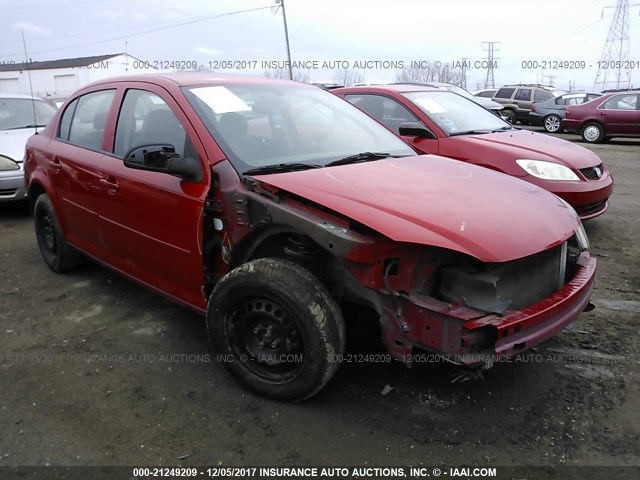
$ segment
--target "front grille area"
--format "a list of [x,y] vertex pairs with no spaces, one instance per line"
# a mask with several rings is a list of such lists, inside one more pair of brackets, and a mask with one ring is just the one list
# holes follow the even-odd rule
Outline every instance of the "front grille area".
[[16,194],[17,190],[18,189],[12,188],[8,188],[10,189],[0,189],[0,196],[13,196]]
[[504,263],[492,263],[471,265],[467,264],[446,266],[440,269],[436,284],[435,297],[453,304],[463,304],[468,307],[481,311],[501,314],[506,310],[520,309],[536,303],[550,296],[572,279],[576,272],[575,263],[580,253],[574,236],[565,243],[534,255]]
[[603,171],[603,165],[602,163],[596,166],[585,168],[580,169],[580,171],[585,178],[589,180],[595,180],[599,179],[602,175]]

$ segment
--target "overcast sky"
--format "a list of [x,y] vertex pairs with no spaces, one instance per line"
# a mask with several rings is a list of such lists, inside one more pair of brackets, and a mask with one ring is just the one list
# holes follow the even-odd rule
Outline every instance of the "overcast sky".
[[[310,81],[331,81],[336,72],[322,66],[323,61],[383,61],[408,63],[413,60],[449,62],[463,58],[472,59],[467,81],[469,90],[483,85],[487,71],[473,68],[474,62],[485,58],[482,41],[500,42],[495,80],[497,86],[510,82],[549,82],[552,74],[555,86],[567,89],[571,80],[580,88],[592,90],[597,68],[614,12],[616,0],[286,0],[292,61],[320,61],[320,68],[309,69]],[[272,0],[12,0],[2,0],[0,14],[4,28],[0,49],[0,62],[22,62],[25,57],[21,36],[24,31],[29,57],[36,61],[125,52],[140,59],[152,61],[194,61],[207,68],[211,62],[246,60],[257,63],[256,68],[245,73],[262,74],[262,61],[286,60],[282,12],[273,15],[270,8],[214,18],[208,18],[233,12],[272,6]],[[640,87],[640,5],[630,10],[630,59],[636,62],[631,83]],[[522,61],[565,61],[585,61],[584,68],[549,70],[522,68]],[[364,69],[365,81],[389,82],[395,79],[396,69]]]

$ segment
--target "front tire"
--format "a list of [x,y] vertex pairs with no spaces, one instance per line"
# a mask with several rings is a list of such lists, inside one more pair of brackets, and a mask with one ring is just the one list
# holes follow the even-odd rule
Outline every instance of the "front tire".
[[207,313],[207,326],[215,350],[225,361],[225,366],[235,378],[247,388],[267,397],[281,400],[302,401],[318,393],[330,380],[339,366],[345,347],[345,328],[341,312],[337,304],[317,278],[304,268],[289,261],[273,258],[264,258],[251,261],[236,268],[219,281],[210,297]]
[[588,143],[600,143],[604,140],[605,136],[604,128],[601,124],[594,122],[590,122],[585,125],[582,130],[581,134],[584,141]]
[[545,117],[543,122],[543,126],[546,132],[551,133],[562,133],[561,117],[552,114]]
[[41,255],[48,267],[56,273],[60,273],[73,270],[81,264],[82,260],[81,254],[66,243],[51,201],[47,194],[42,194],[37,199],[34,206],[34,221],[36,236]]
[[502,111],[502,115],[507,118],[507,121],[511,124],[515,125],[517,122],[517,117],[514,111],[510,109],[506,109]]

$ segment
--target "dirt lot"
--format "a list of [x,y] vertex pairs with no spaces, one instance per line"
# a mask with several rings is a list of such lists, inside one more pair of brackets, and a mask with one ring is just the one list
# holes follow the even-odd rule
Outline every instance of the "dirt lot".
[[[91,265],[75,273],[59,276],[48,270],[40,258],[28,210],[24,206],[0,205],[0,379],[0,465],[420,465],[640,465],[640,358],[637,340],[640,326],[640,141],[615,141],[591,148],[608,164],[617,181],[609,212],[585,225],[600,266],[593,301],[597,308],[580,316],[579,321],[521,361],[497,366],[486,373],[483,380],[450,383],[458,369],[442,364],[419,365],[410,370],[396,363],[345,364],[325,391],[307,403],[292,405],[266,400],[244,391],[218,363],[206,361],[209,350],[203,318],[99,266]],[[377,345],[351,338],[350,352],[374,350]],[[381,394],[386,384],[393,388],[387,395]],[[575,142],[577,136],[561,135]]]

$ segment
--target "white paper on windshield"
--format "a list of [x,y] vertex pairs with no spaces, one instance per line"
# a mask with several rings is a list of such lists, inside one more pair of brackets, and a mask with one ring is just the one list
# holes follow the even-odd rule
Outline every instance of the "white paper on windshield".
[[236,95],[225,87],[223,86],[213,86],[209,87],[201,87],[190,89],[194,94],[208,106],[213,110],[215,114],[221,114],[231,112],[250,111],[252,108]]
[[418,98],[413,101],[418,104],[429,112],[434,114],[441,113],[445,113],[446,109],[444,108],[431,98]]

